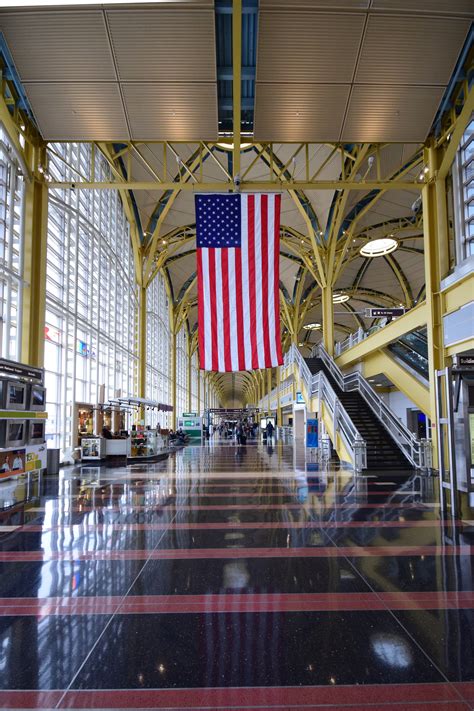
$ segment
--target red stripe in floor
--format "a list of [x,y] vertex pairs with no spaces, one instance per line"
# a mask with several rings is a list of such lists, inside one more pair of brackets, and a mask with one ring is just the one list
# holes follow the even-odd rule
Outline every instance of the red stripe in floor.
[[213,548],[144,550],[122,549],[107,549],[91,551],[74,550],[70,551],[10,551],[0,552],[0,562],[29,562],[49,560],[112,560],[209,559],[274,558],[295,558],[337,557],[343,556],[354,557],[380,557],[419,556],[423,555],[436,556],[472,555],[474,547],[469,545],[447,547],[434,545],[412,546],[403,546],[395,545],[364,547],[360,546],[280,548],[276,547],[256,548]]
[[[439,508],[440,503],[367,503],[363,502],[339,503],[326,502],[322,500],[307,502],[300,504],[264,504],[258,505],[252,504],[181,505],[152,503],[147,506],[134,505],[125,503],[120,507],[108,507],[105,502],[103,506],[90,507],[86,506],[68,508],[66,513],[86,513],[94,511],[120,512],[161,510],[166,511],[175,511],[179,512],[188,511],[213,510],[219,511],[224,510],[254,510],[258,511],[267,510],[287,510],[315,508],[340,509],[365,509],[369,508],[384,509],[398,509],[425,510],[433,508]],[[62,507],[57,506],[53,508],[53,513],[58,509],[63,511]]]
[[[427,520],[391,520],[374,521],[370,519],[366,521],[312,521],[240,522],[176,523],[160,523],[138,524],[129,523],[87,524],[81,522],[74,524],[67,524],[60,526],[44,526],[40,524],[26,524],[17,528],[15,532],[40,532],[44,533],[75,528],[80,532],[93,531],[97,532],[110,531],[182,530],[211,530],[244,529],[256,530],[261,529],[273,529],[356,528],[438,528],[443,523],[439,519]],[[455,521],[455,526],[463,526],[463,521]]]
[[234,613],[287,612],[310,611],[411,610],[457,609],[474,609],[474,591],[463,592],[363,593],[348,593],[242,594],[178,595],[162,595],[128,596],[124,599],[118,596],[31,598],[0,598],[0,616],[35,616],[40,617],[53,615],[126,614],[145,614]]
[[[397,704],[404,709],[423,708],[423,704],[438,703],[437,709],[444,708],[457,711],[468,706],[463,706],[455,689],[449,683],[429,684],[416,684],[360,685],[299,687],[274,687],[166,689],[86,690],[69,690],[57,708],[124,709],[191,709],[214,708],[229,711],[233,709],[263,707],[291,709],[301,707],[319,708],[331,705],[334,711],[334,706],[351,704],[359,707],[380,709],[389,704]],[[45,692],[25,691],[0,691],[0,705],[12,709],[52,706],[58,703],[58,691]]]
[[447,683],[421,684],[357,685],[336,686],[217,688],[170,689],[80,690],[68,691],[60,703],[63,692],[58,690],[50,691],[0,691],[0,706],[8,709],[33,708],[48,708],[131,709],[195,709],[212,708],[229,711],[233,709],[269,708],[278,709],[308,708],[323,709],[330,706],[331,711],[349,704],[351,709],[368,709],[396,708],[413,711],[427,711],[431,709],[453,711],[468,710],[469,706],[461,702],[453,685]]

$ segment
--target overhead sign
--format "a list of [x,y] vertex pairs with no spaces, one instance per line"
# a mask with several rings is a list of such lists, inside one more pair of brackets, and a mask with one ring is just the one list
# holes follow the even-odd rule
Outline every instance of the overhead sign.
[[474,355],[464,354],[466,355],[459,355],[455,356],[454,361],[454,366],[455,370],[460,370],[458,369],[467,370],[474,370]]
[[42,369],[19,363],[5,359],[0,359],[0,371],[4,373],[36,380],[37,381],[42,383],[43,379],[43,371]]
[[365,316],[369,318],[392,317],[398,317],[404,315],[405,311],[405,308],[402,307],[398,308],[371,308],[365,309]]
[[189,412],[187,413],[183,413],[182,417],[196,417],[197,415],[197,413],[195,412]]

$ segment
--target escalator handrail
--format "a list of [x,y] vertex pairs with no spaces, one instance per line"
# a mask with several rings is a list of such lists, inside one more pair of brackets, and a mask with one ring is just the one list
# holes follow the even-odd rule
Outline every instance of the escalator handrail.
[[423,458],[421,452],[422,444],[405,425],[401,423],[395,414],[384,401],[371,387],[368,382],[358,371],[344,375],[335,362],[326,351],[323,346],[319,345],[313,351],[312,356],[319,356],[340,388],[345,391],[358,391],[398,446],[405,454],[414,467],[421,467]]

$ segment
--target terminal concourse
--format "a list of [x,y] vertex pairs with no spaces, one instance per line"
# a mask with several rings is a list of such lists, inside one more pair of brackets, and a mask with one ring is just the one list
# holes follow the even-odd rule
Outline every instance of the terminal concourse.
[[0,709],[194,709],[274,709],[456,711],[474,710],[474,5],[467,0],[1,0],[0,19]]

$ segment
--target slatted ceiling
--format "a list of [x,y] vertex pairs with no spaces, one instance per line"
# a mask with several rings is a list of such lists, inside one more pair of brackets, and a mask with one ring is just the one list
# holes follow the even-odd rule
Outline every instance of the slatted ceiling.
[[5,37],[22,81],[41,81],[111,80],[115,79],[114,68],[102,12],[96,10],[64,11],[42,10],[33,12],[0,13],[0,30]]
[[338,84],[270,84],[258,83],[256,88],[255,137],[258,141],[304,141],[325,142],[338,141],[342,125],[342,120],[349,92],[349,86]]
[[344,142],[423,142],[428,134],[444,92],[444,87],[420,86],[393,86],[381,85],[377,86],[355,85],[352,90],[341,138]]
[[122,83],[122,91],[131,129],[132,139],[137,140],[217,140],[217,92],[215,84],[208,84],[183,82],[179,84]]
[[257,82],[285,82],[292,81],[313,83],[318,82],[350,82],[353,76],[354,68],[365,19],[363,14],[354,14],[314,12],[261,12],[259,22],[259,40],[257,70]]
[[50,141],[75,139],[84,141],[99,140],[125,141],[130,139],[118,87],[115,83],[66,83],[62,82],[48,83],[31,83],[25,82],[24,87],[33,108],[38,125],[44,139]]
[[469,15],[472,19],[474,15],[473,4],[472,0],[372,0],[371,10],[390,10],[404,12],[446,13],[451,16],[459,14]]
[[106,13],[108,20],[113,48],[117,63],[119,78],[124,81],[140,80],[153,81],[216,81],[215,38],[215,23],[213,10],[192,10],[184,11],[161,9],[110,10]]
[[468,19],[453,19],[445,17],[431,17],[370,15],[368,21],[362,49],[355,78],[356,83],[410,85],[446,85],[449,81],[462,45],[469,29],[470,23]]
[[318,10],[322,8],[326,9],[359,9],[363,10],[368,8],[371,0],[285,0],[259,0],[259,6],[260,10],[273,9],[293,10],[301,8]]

